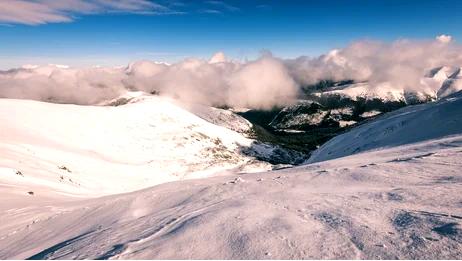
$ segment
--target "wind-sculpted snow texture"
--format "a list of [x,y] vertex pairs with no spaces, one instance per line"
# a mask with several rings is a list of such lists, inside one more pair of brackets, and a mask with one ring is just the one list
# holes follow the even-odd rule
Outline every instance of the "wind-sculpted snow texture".
[[369,259],[462,258],[462,212],[461,177],[462,136],[390,149],[287,170],[168,183],[134,193],[81,201],[49,200],[44,192],[33,197],[17,194],[13,188],[2,188],[2,195],[7,195],[10,206],[2,205],[0,232],[0,258],[63,259],[95,259],[208,258],[225,259],[256,258],[262,259],[281,258],[365,258]]
[[[283,170],[249,174],[238,174],[168,183],[128,194],[114,195],[96,199],[82,199],[49,193],[45,190],[38,190],[32,195],[25,193],[22,188],[10,184],[0,186],[2,195],[0,231],[0,258],[61,259],[149,259],[155,258],[234,259],[286,259],[290,258],[329,259],[462,259],[462,161],[462,136],[445,125],[430,124],[414,130],[414,135],[401,135],[399,143],[384,144],[387,139],[381,139],[380,133],[393,123],[409,120],[410,116],[421,124],[409,122],[407,126],[421,126],[428,121],[443,117],[447,122],[460,120],[461,103],[457,96],[442,102],[415,107],[383,116],[375,127],[379,134],[374,132],[364,142],[377,139],[383,148],[332,160]],[[354,130],[348,134],[352,140],[361,140],[367,137],[356,137]],[[374,122],[359,127],[365,128]]]

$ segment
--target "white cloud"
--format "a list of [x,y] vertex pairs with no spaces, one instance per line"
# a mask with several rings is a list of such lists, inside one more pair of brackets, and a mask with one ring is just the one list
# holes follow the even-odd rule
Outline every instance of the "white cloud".
[[240,9],[239,8],[229,4],[223,1],[212,0],[204,2],[212,6],[218,7],[228,11],[235,12],[240,11]]
[[143,14],[161,14],[174,13],[172,10],[162,5],[146,0],[0,0],[0,23],[36,25],[50,23],[68,22],[73,21],[75,14],[93,14],[105,12],[123,12]]
[[292,60],[287,60],[286,63],[292,76],[301,85],[310,85],[324,79],[343,80],[368,81],[371,88],[381,88],[385,86],[391,86],[398,90],[416,90],[423,91],[431,89],[435,86],[428,86],[420,80],[432,69],[443,66],[462,67],[462,46],[457,44],[442,44],[442,40],[448,43],[450,36],[439,36],[435,40],[427,41],[400,40],[390,43],[371,41],[362,41],[356,42],[342,49],[332,51],[325,55],[315,58],[302,57]]
[[219,52],[215,53],[209,61],[210,64],[216,63],[220,63],[228,61],[227,60],[225,54],[222,52]]
[[49,22],[68,22],[72,20],[70,17],[64,14],[60,11],[42,3],[25,1],[19,0],[5,0],[0,2],[0,21],[6,23],[16,23],[33,25],[46,23]]
[[153,91],[185,101],[217,106],[247,107],[261,109],[269,109],[274,106],[289,104],[295,100],[300,87],[316,83],[320,80],[343,80],[368,81],[368,87],[375,91],[381,90],[414,91],[421,91],[425,93],[435,93],[441,86],[441,82],[422,79],[433,69],[445,66],[450,69],[443,78],[453,74],[462,64],[462,45],[456,43],[442,44],[440,40],[434,39],[430,41],[421,41],[401,40],[390,43],[370,41],[358,41],[344,48],[334,50],[315,58],[302,57],[291,60],[280,60],[267,53],[255,61],[243,62],[229,61],[221,51],[208,60],[191,58],[172,64],[166,64],[147,61],[138,61],[125,68],[116,68],[104,67],[81,69],[67,68],[60,66],[31,66],[0,72],[0,97],[33,99],[37,100],[83,104],[93,104],[119,96],[128,90]]
[[140,61],[132,63],[126,68],[119,68],[97,67],[78,69],[54,65],[40,66],[29,65],[18,69],[0,72],[0,97],[30,99],[63,103],[88,104],[95,104],[105,100],[116,98],[128,90],[138,90],[148,92],[156,91],[163,95],[177,98],[183,101],[219,106],[228,105],[232,106],[268,109],[275,105],[283,105],[291,103],[295,99],[297,92],[296,84],[292,79],[281,61],[270,56],[266,56],[251,62],[242,64],[235,62],[226,61],[224,54],[220,53],[215,56],[217,63],[210,63],[206,60],[190,58],[171,65],[147,61]]
[[220,15],[224,13],[223,12],[218,10],[212,9],[206,9],[198,11],[201,13],[208,14],[216,14]]
[[438,36],[437,35],[436,39],[441,42],[444,43],[448,43],[452,41],[452,36],[443,34]]
[[296,84],[289,74],[285,66],[278,60],[270,56],[260,58],[256,61],[248,63],[231,76],[229,80],[228,100],[227,104],[237,107],[264,109],[270,109],[274,106],[288,105],[294,101],[297,95],[298,89]]

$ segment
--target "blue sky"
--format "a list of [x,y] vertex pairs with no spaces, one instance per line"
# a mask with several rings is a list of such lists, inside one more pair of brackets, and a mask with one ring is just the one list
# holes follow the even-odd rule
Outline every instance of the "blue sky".
[[27,64],[39,64],[54,63],[78,66],[105,65],[125,65],[130,61],[144,59],[173,62],[189,57],[209,58],[215,51],[221,51],[235,59],[254,59],[262,50],[268,50],[278,57],[289,58],[302,55],[315,56],[334,48],[342,47],[355,40],[368,39],[391,41],[402,38],[419,39],[431,39],[440,34],[450,34],[457,40],[461,37],[462,7],[459,1],[365,0],[301,0],[269,1],[257,0],[197,1],[99,0],[2,0],[0,4],[0,68],[9,68]]

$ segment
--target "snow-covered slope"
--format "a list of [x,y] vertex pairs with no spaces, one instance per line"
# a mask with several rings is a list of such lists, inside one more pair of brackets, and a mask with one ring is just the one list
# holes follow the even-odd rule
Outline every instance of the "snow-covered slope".
[[[0,186],[2,201],[0,205],[0,259],[65,259],[242,259],[462,259],[462,253],[462,162],[461,94],[440,102],[407,108],[381,117],[377,120],[363,125],[333,140],[316,153],[318,160],[332,156],[325,151],[333,151],[335,157],[351,154],[357,145],[367,151],[363,153],[284,170],[249,174],[231,175],[167,183],[140,191],[88,200],[50,196],[49,190],[39,190],[32,196],[25,193],[12,182]],[[23,149],[55,145],[63,135],[50,127],[49,134],[32,146],[26,145]],[[151,119],[148,103],[136,103],[132,109],[143,106],[144,118]],[[58,117],[50,112],[50,116],[69,125],[70,133],[75,131],[70,121]],[[91,110],[98,122],[107,123],[102,113]],[[109,146],[111,159],[118,159],[117,147]],[[113,108],[100,108],[116,114],[119,123],[123,114]],[[9,160],[21,159],[21,151],[12,151]],[[43,104],[27,102],[27,112]],[[18,127],[33,120],[19,114],[24,120],[16,123]],[[129,175],[137,175],[140,169],[132,168]],[[2,112],[13,103],[3,102]],[[74,148],[84,150],[85,142]],[[18,135],[33,134],[18,130]],[[93,173],[105,175],[103,169]],[[138,140],[128,137],[130,144]],[[128,160],[135,160],[126,151]],[[100,141],[94,141],[97,148]],[[179,109],[168,107],[172,111]]]
[[316,126],[321,124],[324,118],[329,112],[320,110],[321,106],[317,103],[310,101],[298,101],[298,103],[294,105],[283,108],[272,120],[269,125],[276,129],[292,129],[295,127],[306,125],[307,126]]
[[420,86],[411,86],[407,89],[400,88],[391,83],[386,82],[373,86],[367,82],[361,82],[357,83],[336,85],[321,92],[316,92],[315,95],[339,95],[344,97],[348,97],[354,100],[358,98],[358,97],[370,99],[378,98],[384,101],[405,101],[409,103],[413,103],[417,101],[425,102],[431,99],[434,100],[444,98],[462,90],[462,84],[461,67],[454,67],[444,66],[430,70],[425,76],[420,79]]
[[233,176],[225,176],[164,184],[138,192],[84,201],[49,200],[44,191],[33,196],[14,194],[12,188],[1,187],[2,199],[0,206],[0,258],[17,259],[157,259],[322,259],[462,259],[462,196],[460,192],[462,179],[462,135],[451,138],[439,139],[408,146],[401,146],[389,149],[281,171]]
[[442,67],[438,73],[441,71],[445,72],[443,73],[439,73],[444,75],[439,77],[440,81],[442,82],[441,87],[437,92],[437,96],[438,98],[445,97],[462,90],[462,80],[461,82],[462,76],[460,72],[461,72],[461,68],[459,67],[455,68],[447,67]]
[[[245,166],[252,165],[254,159],[241,153],[244,148],[252,147],[254,151],[265,153],[271,151],[271,147],[256,144],[251,140],[234,131],[208,122],[182,108],[172,100],[163,97],[137,95],[127,105],[115,107],[107,106],[85,106],[54,104],[24,100],[0,99],[0,183],[9,186],[20,186],[24,192],[40,189],[50,189],[58,192],[85,195],[98,195],[131,191],[165,182],[187,178],[202,177]],[[254,163],[257,169],[267,169],[270,165],[263,163]]]
[[321,93],[318,95],[339,95],[351,98],[354,100],[358,98],[358,97],[362,97],[370,99],[377,98],[387,101],[398,101],[404,99],[404,90],[392,88],[392,86],[383,86],[380,88],[371,88],[370,84],[366,82],[360,83],[354,83],[332,88],[331,89]]
[[462,134],[462,93],[457,93],[449,97],[441,100],[437,102],[408,107],[383,115],[374,121],[363,124],[344,134],[338,136],[329,141],[314,152],[308,162],[316,162],[328,160],[366,151],[423,141],[446,136]]
[[252,125],[249,121],[235,113],[229,110],[221,109],[202,105],[198,104],[187,103],[183,103],[184,108],[203,119],[207,121],[216,125],[224,127],[242,134],[247,135],[251,132]]
[[287,106],[280,110],[268,125],[275,130],[283,130],[287,131],[296,130],[324,128],[329,127],[343,127],[357,123],[351,120],[353,113],[353,109],[349,106],[337,108],[326,108],[322,105],[316,102],[308,100],[299,100],[296,105]]

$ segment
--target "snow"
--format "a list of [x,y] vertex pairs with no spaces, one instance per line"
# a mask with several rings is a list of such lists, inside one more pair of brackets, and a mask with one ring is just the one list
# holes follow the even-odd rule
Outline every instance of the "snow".
[[305,133],[305,131],[301,130],[287,129],[283,129],[282,132],[295,134],[298,133]]
[[412,145],[397,147],[291,169],[262,173],[226,176],[169,183],[133,193],[90,200],[71,201],[59,200],[51,202],[38,193],[34,196],[9,194],[10,189],[3,188],[2,193],[11,202],[22,202],[18,205],[2,206],[0,230],[0,258],[19,259],[27,258],[66,259],[261,259],[269,258],[282,259],[453,259],[461,259],[462,220],[460,187],[461,177],[462,135],[458,137],[439,139]]
[[[151,98],[119,107],[80,107],[69,105],[52,105],[28,101],[0,100],[0,119],[8,128],[1,128],[0,191],[3,200],[0,205],[0,259],[307,259],[462,259],[462,196],[461,192],[462,170],[462,93],[435,103],[409,107],[383,115],[331,140],[314,154],[311,164],[280,170],[248,174],[231,171],[219,176],[171,182],[129,193],[93,198],[82,194],[80,199],[62,188],[67,194],[55,195],[48,186],[34,188],[34,195],[27,194],[28,188],[16,180],[34,178],[48,182],[53,171],[68,172],[58,167],[63,165],[85,177],[102,178],[119,186],[118,175],[126,174],[124,182],[132,182],[144,171],[138,164],[159,154],[148,146],[151,138],[159,142],[165,137],[160,130],[179,131],[193,135],[199,132],[222,139],[223,145],[231,147],[239,141],[249,141],[238,133],[210,123],[163,99]],[[127,166],[107,175],[101,162]],[[96,161],[90,176],[80,169],[89,164],[91,159]],[[106,125],[113,127],[104,139],[99,136]],[[47,117],[37,118],[37,111],[46,112]],[[193,153],[200,145],[186,145]],[[179,126],[197,124],[189,131]],[[162,152],[171,157],[168,147],[163,147]],[[90,148],[105,148],[88,154]],[[149,124],[158,124],[156,128],[148,128]],[[74,159],[80,164],[63,161]],[[191,153],[192,160],[199,160]],[[199,144],[207,144],[207,138]]]
[[330,110],[330,113],[329,118],[338,121],[339,125],[341,128],[353,125],[357,123],[356,121],[350,120],[342,120],[345,116],[349,116],[353,115],[353,109],[351,108],[345,107],[347,108],[342,108]]
[[382,113],[383,112],[381,112],[377,110],[371,110],[373,111],[368,111],[361,114],[360,116],[364,118],[367,118],[376,116]]
[[324,95],[340,95],[355,100],[359,97],[369,99],[378,98],[385,101],[405,101],[408,94],[411,94],[420,100],[425,101],[429,98],[440,99],[447,97],[461,90],[462,90],[462,85],[460,73],[461,67],[441,66],[433,69],[426,75],[420,79],[420,86],[410,86],[406,89],[400,88],[389,82],[384,82],[373,86],[367,82],[361,82],[333,87],[329,90],[318,94],[319,96]]
[[441,87],[437,92],[437,97],[445,97],[449,96],[454,93],[456,93],[462,90],[462,86],[461,75],[460,73],[461,69],[460,67],[455,67],[457,68],[453,68],[447,69],[446,76],[442,82]]
[[435,102],[421,105],[406,107],[396,111],[380,116],[377,120],[367,123],[361,125],[349,132],[336,137],[326,143],[313,153],[308,162],[316,162],[328,160],[362,152],[428,140],[436,138],[460,134],[462,133],[462,93],[458,93],[452,97]]
[[346,121],[340,120],[339,122],[339,126],[343,128],[344,127],[350,126],[355,124],[358,122],[354,121]]
[[[65,105],[23,100],[0,99],[0,119],[2,126],[0,133],[0,166],[21,171],[25,176],[18,180],[12,180],[0,169],[0,183],[26,187],[46,187],[54,191],[79,195],[102,195],[132,191],[165,182],[188,178],[205,177],[229,170],[249,165],[254,159],[241,153],[240,149],[254,146],[253,141],[234,131],[209,123],[184,109],[172,100],[155,96],[143,96],[136,93],[130,95],[133,99],[127,105],[115,107]],[[268,164],[255,164],[256,168],[262,170],[271,168]],[[63,165],[71,171],[58,168]],[[261,152],[266,153],[262,147]]]
[[332,90],[323,92],[322,94],[327,95],[339,95],[351,98],[351,99],[355,100],[359,97],[368,99],[379,98],[386,101],[398,101],[404,99],[404,90],[395,88],[388,83],[383,83],[379,86],[373,88],[366,82],[362,82],[358,83],[350,84],[335,88]]
[[235,113],[234,111],[222,109],[196,104],[189,103],[187,104],[183,103],[183,108],[193,113],[203,119],[215,125],[221,126],[239,133],[246,135],[250,133],[252,129],[253,125],[249,121]]
[[[317,125],[321,124],[324,119],[329,112],[320,110],[320,105],[311,101],[299,100],[297,104],[285,107],[277,114],[269,124],[271,127],[279,129],[295,129],[295,127],[305,124],[310,125]],[[307,109],[308,107],[309,111],[303,111],[303,109]],[[300,113],[300,108],[302,110]]]
[[333,115],[337,116],[348,115],[353,115],[353,109],[348,107],[344,107],[346,108],[339,108],[330,110],[330,114]]

